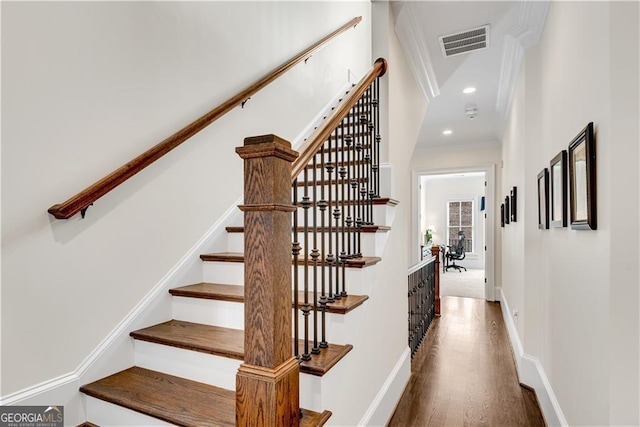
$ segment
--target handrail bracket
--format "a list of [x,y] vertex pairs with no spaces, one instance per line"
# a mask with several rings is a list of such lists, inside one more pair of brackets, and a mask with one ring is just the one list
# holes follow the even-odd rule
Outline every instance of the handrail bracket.
[[93,203],[90,203],[90,204],[86,206],[80,210],[81,217],[84,219],[87,211],[89,207],[93,205]]

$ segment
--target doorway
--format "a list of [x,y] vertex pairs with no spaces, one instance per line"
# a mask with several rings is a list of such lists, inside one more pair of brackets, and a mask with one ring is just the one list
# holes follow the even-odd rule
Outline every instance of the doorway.
[[416,249],[413,262],[418,260],[421,252],[421,246],[435,244],[444,248],[457,245],[460,235],[464,235],[464,259],[456,262],[460,269],[441,270],[441,295],[465,296],[485,299],[491,301],[495,301],[494,272],[494,216],[494,165],[483,165],[474,167],[436,170],[417,170],[412,173],[413,177],[412,244]]

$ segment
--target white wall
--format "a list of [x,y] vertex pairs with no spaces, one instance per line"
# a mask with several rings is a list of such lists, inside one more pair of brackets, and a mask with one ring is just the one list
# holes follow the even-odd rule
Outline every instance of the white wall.
[[421,192],[425,207],[422,209],[421,228],[421,233],[432,224],[436,231],[433,236],[433,243],[447,246],[446,234],[447,230],[447,202],[453,200],[467,198],[474,201],[473,219],[474,223],[473,236],[467,236],[473,238],[474,246],[474,251],[465,254],[465,261],[457,263],[468,268],[484,268],[484,212],[480,210],[480,198],[484,195],[485,181],[484,174],[480,174],[468,176],[446,175],[432,175],[422,177],[422,187]]
[[[391,197],[401,201],[394,211],[394,221],[386,243],[381,263],[377,266],[375,284],[366,308],[367,312],[372,314],[366,328],[361,335],[368,338],[359,343],[367,355],[366,361],[354,368],[353,381],[366,381],[369,387],[360,387],[358,395],[353,395],[343,403],[354,407],[361,402],[371,403],[380,389],[384,388],[388,373],[393,371],[399,360],[408,355],[407,314],[407,302],[406,289],[411,230],[411,192],[409,163],[426,108],[426,104],[405,59],[394,31],[394,22],[388,2],[372,2],[373,12],[379,25],[374,28],[380,37],[374,43],[373,57],[384,56],[389,60],[388,74],[383,79],[389,94],[382,93],[383,104],[387,104],[389,113],[387,133],[382,134],[392,171]],[[349,420],[341,425],[385,425],[410,375],[410,364],[406,363],[396,375],[400,387],[390,390],[385,401],[385,409],[365,418]]]
[[[618,2],[552,2],[543,36],[539,45],[527,51],[503,144],[503,190],[517,184],[522,204],[522,223],[503,232],[503,288],[511,310],[517,309],[521,315],[517,329],[526,354],[540,361],[568,425],[638,425],[639,377],[638,224],[638,118],[640,111],[638,104],[639,47],[638,42],[638,4]],[[579,231],[568,228],[538,229],[536,176],[560,150],[566,149],[572,138],[590,121],[595,123],[597,163],[598,230]]]
[[[233,150],[248,136],[273,133],[291,141],[347,81],[347,69],[361,76],[371,65],[370,32],[371,18],[369,2],[2,2],[2,369],[0,394],[5,395],[73,371],[231,205],[242,195],[242,163]],[[179,148],[97,202],[88,210],[86,219],[55,220],[45,211],[118,167],[242,89],[267,72],[359,14],[363,22],[266,89]]]
[[[515,89],[509,118],[503,140],[502,152],[505,166],[502,171],[501,190],[500,194],[508,194],[510,186],[517,186],[519,191],[518,221],[501,228],[502,234],[501,244],[504,248],[502,255],[502,275],[503,291],[512,310],[517,310],[518,315],[513,318],[518,331],[522,337],[527,314],[521,311],[524,304],[524,285],[525,277],[524,264],[525,258],[524,254],[525,244],[513,244],[513,242],[524,242],[525,236],[525,224],[528,232],[527,238],[532,238],[537,232],[537,215],[535,218],[536,222],[532,227],[530,223],[531,219],[529,210],[524,210],[523,206],[529,207],[533,204],[537,204],[537,199],[531,198],[538,195],[530,190],[531,183],[525,179],[524,168],[517,167],[525,161],[525,145],[521,143],[526,139],[525,130],[525,103],[530,98],[525,98],[524,67],[522,67],[518,77],[518,83]],[[527,246],[532,244],[527,240]]]

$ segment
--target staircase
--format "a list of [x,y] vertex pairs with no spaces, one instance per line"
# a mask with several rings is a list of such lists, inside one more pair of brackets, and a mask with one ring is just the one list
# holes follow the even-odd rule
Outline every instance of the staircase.
[[[259,340],[283,335],[259,332],[274,327],[258,313],[258,330],[247,339],[245,329],[247,295],[243,282],[254,273],[246,274],[245,257],[244,251],[250,249],[261,265],[257,273],[275,274],[270,283],[291,282],[268,266],[270,262],[286,260],[292,250],[270,260],[270,246],[287,247],[285,240],[269,241],[270,232],[252,231],[253,239],[245,238],[245,227],[236,224],[227,226],[227,252],[202,254],[202,282],[171,289],[173,319],[129,333],[135,348],[135,366],[81,387],[85,395],[88,420],[98,425],[168,425],[203,426],[246,425],[236,414],[238,408],[251,408],[252,392],[269,383],[269,375],[275,375],[275,390],[264,394],[280,400],[280,392],[300,396],[300,426],[323,426],[332,414],[324,407],[341,393],[335,388],[341,378],[334,368],[354,350],[349,341],[356,336],[362,316],[352,316],[367,303],[373,270],[380,261],[386,233],[390,230],[394,200],[375,196],[373,190],[379,166],[364,168],[373,163],[374,152],[368,157],[362,153],[373,148],[373,125],[368,125],[363,116],[372,114],[361,99],[373,98],[369,89],[349,113],[340,117],[342,147],[329,145],[314,149],[313,162],[303,156],[305,164],[293,186],[294,206],[287,205],[281,194],[267,204],[251,194],[255,187],[245,182],[245,217],[245,223],[255,227],[255,218],[267,218],[267,229],[289,215],[282,211],[294,211],[293,225],[271,230],[293,231],[293,242],[298,241],[298,233],[304,233],[304,242],[294,246],[291,266],[295,284],[298,277],[304,277],[304,290],[293,290],[293,336],[291,346],[297,359],[261,365],[263,355],[246,362],[245,344],[270,351],[271,342]],[[275,163],[258,159],[258,169],[279,169],[282,159],[293,156],[273,138],[257,137],[248,139],[240,153],[244,159],[275,158]],[[270,193],[275,183],[291,172],[276,171],[277,178],[257,180],[264,187],[255,191]],[[278,413],[272,419],[286,420],[291,407],[278,402]],[[274,287],[264,292],[258,290],[266,305],[279,293]],[[335,301],[330,285],[327,298],[325,292],[325,275],[330,284],[334,273],[336,278]],[[275,141],[275,155],[256,153]],[[332,252],[332,235],[335,242],[335,261],[325,263],[325,257]],[[253,312],[263,304],[254,294],[251,301]],[[348,227],[353,235],[346,253],[345,235]],[[340,202],[343,217],[352,218],[341,224],[337,213]],[[384,63],[376,64],[375,77],[384,72]],[[251,374],[262,366],[268,369],[255,378]],[[338,252],[338,233],[342,233],[342,252]],[[318,269],[322,278],[322,295],[318,288]],[[262,410],[258,408],[252,416],[262,419]],[[315,276],[313,289],[307,287],[311,276]],[[341,202],[350,192],[358,197]],[[322,225],[315,222],[319,210],[322,216]],[[342,152],[342,167],[338,168],[338,155]],[[313,212],[313,225],[309,224],[309,209]],[[295,194],[304,191],[301,203]],[[332,154],[335,166],[331,180]],[[307,233],[314,232],[313,245]],[[331,188],[335,188],[335,199],[331,199]],[[284,389],[278,389],[278,381],[283,381]],[[350,138],[358,141],[350,148]],[[324,192],[329,192],[328,204]]]
[[[204,282],[171,289],[174,319],[129,333],[135,344],[135,366],[82,387],[81,391],[86,395],[87,419],[97,425],[146,426],[156,425],[215,426],[235,425],[235,377],[243,357],[243,313],[244,291],[243,282],[244,256],[237,250],[243,246],[243,226],[227,226],[229,252],[202,254]],[[323,384],[323,377],[331,375],[331,370],[354,348],[349,343],[350,313],[357,312],[369,298],[365,295],[351,294],[327,305],[328,328],[332,339],[327,349],[300,364],[301,406],[318,410],[302,410],[301,426],[321,426],[329,419],[331,412],[319,409],[325,393],[331,392]],[[366,288],[367,276],[361,273],[376,265],[381,259],[375,256],[349,260],[349,289],[360,290]],[[363,245],[374,254],[381,251],[380,242],[391,228],[387,224],[365,227]],[[378,198],[374,209],[378,218],[387,218],[396,201],[386,198]]]

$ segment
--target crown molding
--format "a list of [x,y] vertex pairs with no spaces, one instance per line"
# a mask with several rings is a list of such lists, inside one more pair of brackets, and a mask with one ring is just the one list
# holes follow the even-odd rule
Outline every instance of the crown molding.
[[416,17],[416,12],[414,7],[410,2],[405,2],[399,10],[397,16],[395,27],[395,31],[401,45],[405,53],[405,57],[408,61],[413,74],[427,102],[429,102],[440,94],[440,89],[433,68],[429,50],[426,41],[424,34]]
[[549,7],[551,1],[520,1],[515,12],[518,16],[517,23],[506,31],[505,35],[496,108],[500,115],[505,118],[509,112],[518,74],[524,58],[525,50],[534,45],[539,41],[543,31]]
[[497,140],[482,140],[480,141],[473,141],[455,142],[432,144],[416,146],[415,151],[416,154],[423,154],[426,152],[437,152],[460,151],[478,150],[482,149],[499,148],[501,147],[501,143]]

